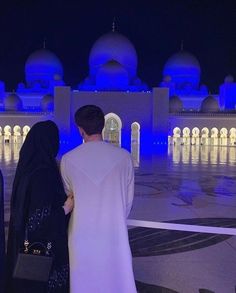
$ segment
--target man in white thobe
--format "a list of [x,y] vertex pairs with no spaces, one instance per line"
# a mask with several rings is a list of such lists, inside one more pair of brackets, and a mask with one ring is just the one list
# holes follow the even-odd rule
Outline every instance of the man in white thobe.
[[65,187],[68,194],[74,193],[74,209],[72,213],[69,225],[70,282],[70,293],[133,293],[137,292],[136,290],[132,266],[132,258],[128,238],[126,219],[129,214],[132,204],[134,192],[134,174],[132,160],[130,154],[125,150],[107,143],[102,140],[102,130],[104,126],[104,115],[102,111],[99,107],[92,105],[89,105],[79,108],[75,114],[75,120],[81,135],[85,143],[77,147],[63,156],[61,163],[61,172]]

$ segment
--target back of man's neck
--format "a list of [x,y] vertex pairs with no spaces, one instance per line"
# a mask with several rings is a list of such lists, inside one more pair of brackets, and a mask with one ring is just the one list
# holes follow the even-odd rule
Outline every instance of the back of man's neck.
[[102,136],[101,134],[95,134],[87,136],[84,138],[84,142],[87,143],[85,142],[90,142],[103,141]]

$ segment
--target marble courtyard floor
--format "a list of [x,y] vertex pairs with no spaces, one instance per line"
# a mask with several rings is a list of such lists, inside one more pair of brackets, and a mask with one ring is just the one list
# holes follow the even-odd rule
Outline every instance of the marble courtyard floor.
[[[154,155],[141,158],[140,167],[136,168],[135,181],[135,195],[134,204],[129,218],[133,219],[158,222],[167,222],[194,225],[231,228],[236,227],[236,147],[180,146],[170,146],[168,152],[162,155]],[[142,293],[198,293],[234,293],[236,285],[236,236],[160,229],[136,227],[129,227],[129,235],[131,248],[133,256],[133,264],[138,291]],[[5,182],[5,220],[6,234],[9,218],[9,204],[13,177],[17,162],[20,145],[14,144],[0,145],[0,167],[3,173]]]

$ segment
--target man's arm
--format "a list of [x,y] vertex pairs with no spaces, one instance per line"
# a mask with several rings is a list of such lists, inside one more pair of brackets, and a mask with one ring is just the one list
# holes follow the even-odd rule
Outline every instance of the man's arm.
[[66,161],[64,157],[64,155],[61,160],[60,166],[60,170],[63,183],[65,191],[68,196],[73,194],[71,181],[70,180],[68,174],[66,163]]

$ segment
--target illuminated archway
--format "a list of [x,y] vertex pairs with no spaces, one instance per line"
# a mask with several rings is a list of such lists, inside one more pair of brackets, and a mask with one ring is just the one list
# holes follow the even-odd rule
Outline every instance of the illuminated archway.
[[174,146],[175,144],[177,145],[181,143],[181,131],[179,127],[175,127],[173,130],[173,142]]
[[28,133],[30,129],[31,128],[27,125],[25,125],[22,130],[23,130],[23,135],[25,135],[25,137]]
[[206,127],[204,127],[201,131],[201,145],[208,145],[209,143],[209,139],[208,141],[209,135],[209,129]]
[[133,160],[134,166],[137,167],[139,166],[140,158],[140,124],[137,122],[135,122],[131,124],[131,153]]
[[10,143],[12,128],[11,130],[11,126],[7,125],[4,127],[4,142],[6,143]]
[[220,131],[220,145],[227,146],[227,141],[228,137],[227,139],[228,135],[228,130],[225,128],[221,128]]
[[[1,126],[0,127],[0,146],[2,144],[3,136],[3,130]],[[1,154],[0,152],[0,156],[1,158]],[[1,146],[0,148],[1,150]]]
[[21,134],[21,127],[19,125],[15,125],[13,128],[14,139],[14,143],[18,143],[20,142]]
[[120,146],[121,144],[121,135],[122,123],[120,117],[114,113],[110,113],[106,115],[105,116],[105,125],[103,131],[103,136],[104,140],[113,144],[117,146]]
[[200,129],[196,127],[195,126],[192,130],[192,137],[191,144],[194,145],[199,145]]
[[183,135],[183,139],[182,144],[187,145],[191,144],[190,143],[190,129],[187,127],[183,128],[183,132],[182,130]]
[[230,146],[231,145],[235,145],[236,143],[236,128],[231,128],[229,131]]
[[23,141],[24,141],[29,131],[30,131],[30,127],[27,125],[26,125],[22,128],[23,134]]
[[211,130],[211,145],[218,145],[219,130],[215,127],[214,126]]

